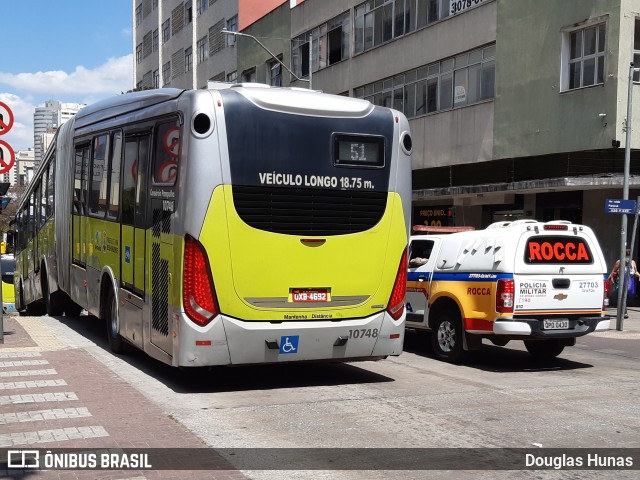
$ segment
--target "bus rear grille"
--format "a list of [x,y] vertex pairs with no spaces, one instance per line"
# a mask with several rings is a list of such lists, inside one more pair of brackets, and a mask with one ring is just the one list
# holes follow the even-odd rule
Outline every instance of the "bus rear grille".
[[233,186],[233,195],[236,211],[243,221],[254,228],[281,234],[323,236],[348,234],[360,232],[370,229],[380,221],[386,208],[387,192],[342,191],[338,190]]

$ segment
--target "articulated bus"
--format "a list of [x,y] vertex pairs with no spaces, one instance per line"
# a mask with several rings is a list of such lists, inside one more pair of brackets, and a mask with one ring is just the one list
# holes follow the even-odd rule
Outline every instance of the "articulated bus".
[[404,337],[404,306],[411,185],[411,137],[407,120],[401,113],[362,100],[305,90],[243,84],[213,86],[200,90],[160,89],[126,94],[86,107],[61,127],[20,204],[17,219],[16,306],[23,314],[76,315],[82,310],[106,321],[108,343],[116,354],[131,345],[172,366],[201,366],[323,360],[378,359],[401,353]]

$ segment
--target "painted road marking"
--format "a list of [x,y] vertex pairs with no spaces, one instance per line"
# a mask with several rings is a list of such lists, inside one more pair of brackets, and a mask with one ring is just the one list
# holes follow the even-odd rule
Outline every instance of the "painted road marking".
[[27,432],[21,432],[17,433],[0,435],[0,448],[22,445],[32,445],[41,443],[56,442],[72,440],[80,440],[104,437],[110,436],[102,426],[87,426],[85,427],[75,427]]
[[42,365],[46,365],[50,363],[46,360],[42,359],[40,360],[24,360],[4,361],[0,361],[0,368],[16,367],[29,366]]
[[79,408],[53,409],[11,413],[0,414],[0,425],[5,424],[31,422],[47,420],[52,420],[71,419],[88,417],[92,416],[86,407],[81,407]]
[[69,401],[78,400],[77,395],[73,392],[58,392],[56,393],[32,394],[0,396],[0,405],[20,404],[29,403],[54,402]]
[[67,382],[62,379],[56,379],[54,380],[38,380],[32,381],[12,382],[8,382],[0,383],[0,390],[9,390],[13,389],[34,388],[47,387],[62,386],[66,386]]
[[29,376],[52,375],[56,375],[57,373],[55,369],[44,369],[42,370],[26,370],[14,371],[0,372],[0,378],[15,377]]

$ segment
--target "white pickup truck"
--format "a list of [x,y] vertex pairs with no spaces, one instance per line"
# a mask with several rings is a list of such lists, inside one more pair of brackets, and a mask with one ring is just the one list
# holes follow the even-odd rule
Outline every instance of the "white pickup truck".
[[598,242],[590,227],[564,221],[540,222],[533,220],[494,223],[486,229],[439,235],[411,235],[406,299],[407,328],[431,331],[433,348],[438,358],[451,362],[461,362],[467,351],[480,348],[483,337],[502,347],[512,340],[523,340],[527,349],[535,358],[546,359],[557,357],[565,347],[575,345],[575,338],[594,331],[609,330],[610,319],[605,315],[606,281],[607,268]]

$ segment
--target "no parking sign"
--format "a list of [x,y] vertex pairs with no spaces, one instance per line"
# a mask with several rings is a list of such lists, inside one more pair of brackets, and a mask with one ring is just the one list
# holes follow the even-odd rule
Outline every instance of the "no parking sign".
[[[13,166],[15,162],[15,153],[11,146],[7,142],[0,140],[0,174],[3,174],[9,171]],[[10,131],[13,125],[14,121],[13,113],[6,103],[0,102],[0,135],[4,135]]]

